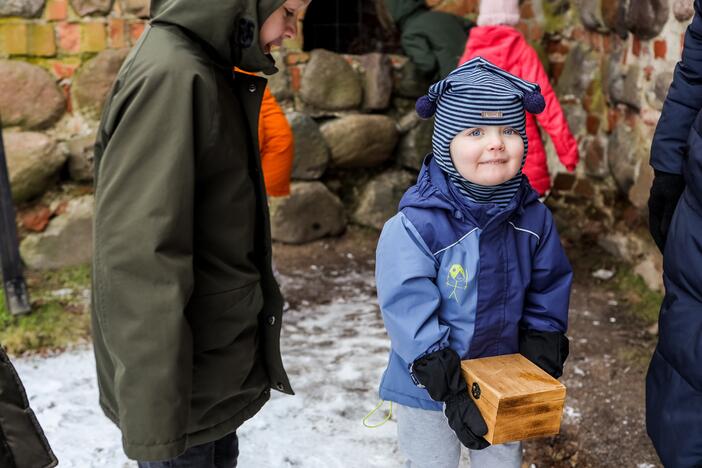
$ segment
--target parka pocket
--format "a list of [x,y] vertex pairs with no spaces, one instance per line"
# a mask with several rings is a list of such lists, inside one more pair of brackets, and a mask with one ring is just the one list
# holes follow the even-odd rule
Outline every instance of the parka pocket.
[[193,298],[190,301],[186,310],[186,315],[191,327],[194,351],[197,353],[226,348],[236,344],[255,343],[258,325],[258,317],[263,305],[263,297],[260,282],[255,282],[240,288]]

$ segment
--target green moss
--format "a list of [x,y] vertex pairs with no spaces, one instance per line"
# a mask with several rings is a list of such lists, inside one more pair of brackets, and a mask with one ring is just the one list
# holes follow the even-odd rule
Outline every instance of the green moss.
[[561,32],[576,21],[576,13],[575,8],[571,8],[570,3],[565,0],[551,0],[543,2],[544,26],[544,32],[547,34],[553,34]]
[[[90,287],[90,269],[87,265],[54,271],[43,272],[39,275],[30,275],[27,280],[32,307],[32,313],[21,316],[12,316],[6,308],[4,296],[4,292],[0,289],[0,343],[12,354],[19,354],[47,349],[60,349],[88,338],[90,331],[90,317],[81,292]],[[72,289],[72,294],[58,295],[53,292],[60,289]]]
[[641,277],[634,273],[628,267],[621,265],[611,282],[611,286],[626,303],[626,308],[628,313],[644,322],[645,324],[650,325],[657,321],[661,304],[663,299],[663,294],[649,289]]

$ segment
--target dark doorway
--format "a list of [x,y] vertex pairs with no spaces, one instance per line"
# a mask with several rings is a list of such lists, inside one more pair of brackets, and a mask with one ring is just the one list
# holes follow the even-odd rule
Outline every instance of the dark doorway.
[[305,14],[303,25],[303,50],[308,51],[319,48],[323,48],[337,53],[360,54],[372,52],[396,52],[400,50],[397,34],[391,21],[384,20],[385,12],[382,0],[319,0],[311,3]]

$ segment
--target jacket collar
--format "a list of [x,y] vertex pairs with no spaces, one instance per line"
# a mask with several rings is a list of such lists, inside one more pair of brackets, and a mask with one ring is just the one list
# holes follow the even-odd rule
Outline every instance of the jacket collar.
[[482,204],[471,201],[461,194],[450,182],[448,178],[435,161],[431,153],[424,160],[417,180],[417,184],[407,191],[400,202],[400,209],[408,207],[441,209],[450,212],[453,217],[460,220],[466,219],[483,230],[493,223],[498,223],[520,215],[524,212],[525,206],[538,201],[538,195],[531,187],[526,177],[522,175],[522,182],[514,197],[505,207],[501,208],[494,204]]

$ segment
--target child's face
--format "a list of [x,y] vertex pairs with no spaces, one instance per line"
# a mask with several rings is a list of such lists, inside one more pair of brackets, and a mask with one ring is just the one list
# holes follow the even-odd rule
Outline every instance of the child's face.
[[259,38],[262,50],[266,53],[270,53],[272,46],[280,46],[284,38],[294,38],[297,34],[297,26],[299,14],[305,6],[306,7],[310,0],[286,0],[284,4],[274,11],[264,22],[260,29]]
[[450,152],[455,168],[464,178],[473,183],[485,186],[494,186],[509,180],[517,174],[521,166],[524,149],[524,143],[519,133],[510,127],[496,126],[486,126],[466,129],[455,136],[450,145]]

